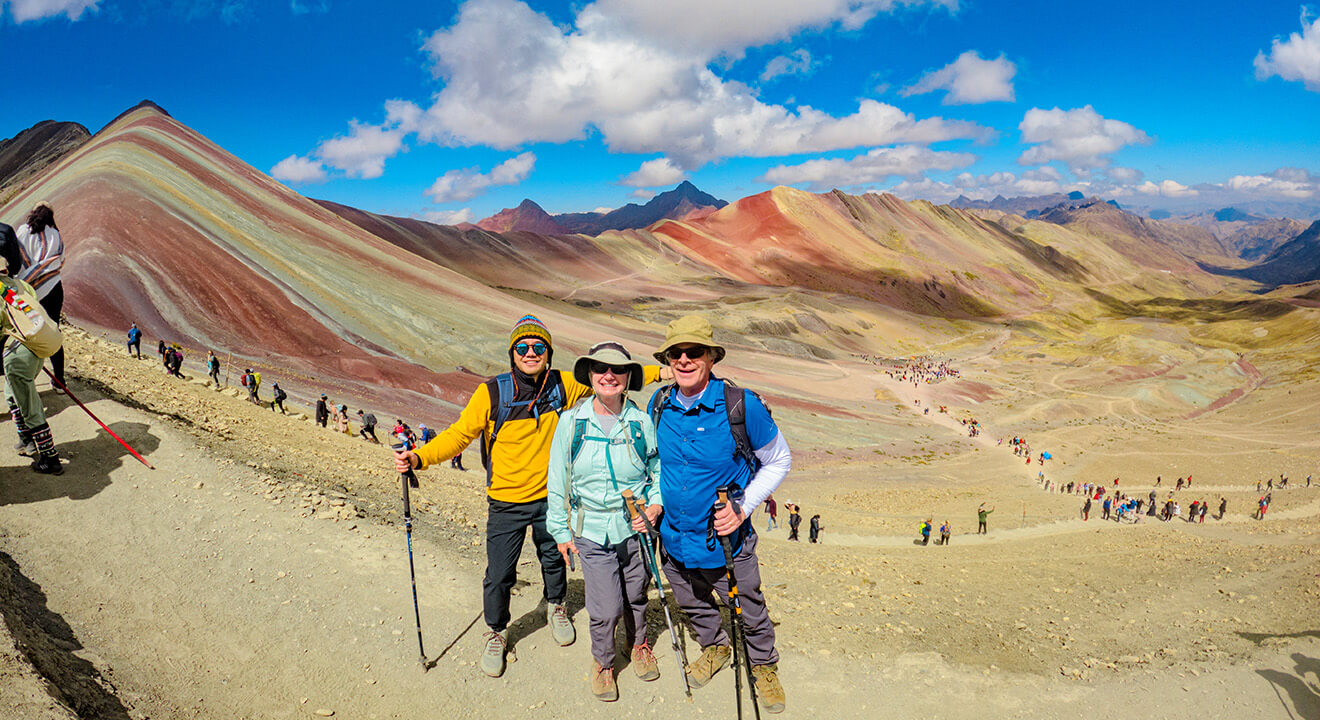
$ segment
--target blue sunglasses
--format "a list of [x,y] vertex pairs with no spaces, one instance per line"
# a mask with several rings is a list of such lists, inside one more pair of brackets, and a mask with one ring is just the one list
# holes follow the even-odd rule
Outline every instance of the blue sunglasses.
[[521,342],[517,343],[514,347],[515,355],[522,356],[527,355],[529,350],[534,354],[538,356],[544,355],[548,349],[547,343],[538,341],[533,343]]

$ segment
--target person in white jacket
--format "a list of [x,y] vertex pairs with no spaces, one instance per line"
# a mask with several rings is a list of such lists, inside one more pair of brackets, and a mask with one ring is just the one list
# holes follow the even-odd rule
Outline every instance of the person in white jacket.
[[[42,307],[50,318],[59,324],[64,297],[61,278],[64,249],[64,245],[56,225],[52,207],[47,202],[39,202],[31,209],[26,223],[15,230],[24,265],[14,276],[32,286]],[[64,353],[62,348],[50,358],[53,374],[60,384],[64,384]]]

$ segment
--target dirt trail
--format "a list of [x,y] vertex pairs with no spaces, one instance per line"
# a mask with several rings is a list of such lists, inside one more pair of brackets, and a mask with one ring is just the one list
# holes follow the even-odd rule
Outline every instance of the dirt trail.
[[[72,697],[79,681],[106,690],[100,701],[132,718],[312,718],[319,709],[345,718],[538,717],[733,716],[732,677],[727,672],[685,704],[666,642],[656,642],[663,677],[646,685],[622,670],[619,704],[602,705],[587,694],[588,653],[580,574],[570,575],[570,602],[581,639],[566,649],[552,643],[538,607],[540,581],[529,553],[522,560],[525,585],[513,599],[516,660],[502,679],[484,678],[475,667],[481,634],[479,532],[457,519],[481,503],[475,473],[428,471],[418,495],[425,516],[415,538],[423,630],[434,668],[423,674],[417,659],[403,531],[394,508],[394,480],[355,468],[383,451],[295,420],[254,413],[251,406],[183,382],[176,385],[112,364],[146,404],[157,386],[195,400],[212,423],[231,427],[233,439],[209,446],[199,443],[198,417],[179,409],[173,419],[108,400],[93,385],[73,384],[97,414],[156,464],[154,472],[140,465],[61,396],[45,395],[57,441],[69,460],[65,475],[36,477],[11,456],[0,459],[0,551],[12,560],[10,574],[0,576],[0,605],[11,634],[37,612],[54,641],[43,651],[28,640],[15,643],[42,660],[61,653],[73,677],[56,677]],[[852,548],[787,544],[777,532],[764,538],[764,580],[779,633],[789,717],[1075,718],[1108,716],[1118,703],[1131,718],[1315,717],[1320,708],[1316,687],[1320,634],[1301,608],[1315,603],[1299,575],[1319,573],[1313,532],[1255,563],[1228,546],[1216,550],[1214,564],[1253,566],[1254,577],[1228,575],[1220,606],[1198,598],[1199,585],[1146,606],[1120,594],[1127,589],[1067,579],[1080,552],[1103,564],[1154,540],[1153,571],[1168,572],[1157,556],[1188,563],[1205,541],[1153,525],[1139,533],[1074,531],[1070,521],[957,542],[939,555],[912,547]],[[31,670],[0,634],[0,718],[68,718],[60,703],[40,702]],[[239,431],[245,423],[298,463],[301,481],[268,469]],[[1183,645],[1181,607],[1209,607],[1219,650],[1204,653],[1205,631],[1195,630],[1197,646]],[[344,461],[318,481],[304,447],[326,445]],[[1128,639],[1112,609],[1122,602],[1149,625],[1149,637]],[[1245,593],[1276,586],[1279,606],[1238,605]],[[1063,602],[1067,616],[1036,615],[1076,587],[1082,594]],[[1153,578],[1133,576],[1129,586],[1154,589]],[[14,601],[16,586],[27,586],[26,601]],[[1065,650],[1051,637],[1066,632]]]

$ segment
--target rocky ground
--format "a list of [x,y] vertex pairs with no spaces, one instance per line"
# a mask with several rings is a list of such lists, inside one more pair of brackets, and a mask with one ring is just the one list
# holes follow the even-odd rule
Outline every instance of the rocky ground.
[[[794,474],[778,495],[824,515],[824,543],[789,543],[785,527],[762,534],[763,579],[778,633],[790,715],[856,717],[1100,717],[1120,703],[1129,717],[1320,716],[1320,486],[1279,492],[1267,521],[1247,518],[1255,481],[1283,467],[1296,482],[1320,457],[1311,431],[1318,411],[1283,387],[1265,387],[1219,412],[1182,423],[1157,418],[1126,425],[1117,417],[1055,427],[996,400],[974,403],[943,388],[879,383],[878,393],[892,405],[876,448],[829,432],[831,420],[776,410],[796,450]],[[418,667],[397,478],[383,448],[313,426],[302,407],[285,417],[194,381],[167,378],[154,361],[127,359],[119,347],[72,331],[68,343],[74,392],[157,467],[140,466],[62,395],[44,394],[69,471],[58,479],[34,476],[12,456],[0,466],[0,602],[8,632],[0,634],[0,717],[316,717],[417,717],[441,709],[459,717],[657,715],[676,704],[691,712],[728,715],[733,709],[730,677],[716,681],[685,706],[657,607],[651,618],[665,678],[649,686],[622,676],[620,704],[604,706],[586,694],[587,640],[565,649],[553,645],[536,610],[540,582],[529,554],[514,607],[517,662],[497,681],[475,670],[484,514],[481,471],[427,470],[415,495],[418,579],[431,671]],[[1043,492],[1030,469],[995,441],[999,432],[1028,432],[1038,446],[1066,448],[1046,477],[1106,482],[1116,473],[1144,494],[1157,472],[1198,477],[1199,491],[1232,503],[1224,521],[1118,524],[1077,518],[1080,498]],[[948,547],[913,545],[916,521],[948,517],[956,532]],[[973,408],[994,432],[967,439],[955,413]],[[995,505],[988,536],[971,535],[979,502]],[[577,627],[585,634],[580,574],[570,582]],[[917,399],[954,408],[933,418],[913,409]],[[997,369],[986,363],[978,377],[994,380]],[[1119,431],[1122,448],[1106,444]]]

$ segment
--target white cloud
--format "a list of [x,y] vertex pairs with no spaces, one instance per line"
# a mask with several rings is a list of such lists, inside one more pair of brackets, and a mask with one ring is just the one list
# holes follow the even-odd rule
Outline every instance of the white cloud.
[[76,21],[87,11],[96,11],[100,0],[7,0],[7,2],[0,1],[0,10],[6,3],[15,23],[21,23],[63,15],[72,21]]
[[299,184],[317,183],[324,182],[328,177],[323,164],[311,159],[294,155],[290,155],[275,165],[270,171],[270,175],[276,179],[286,183]]
[[348,176],[367,179],[379,177],[383,174],[385,160],[403,150],[404,131],[388,123],[382,127],[352,121],[349,135],[337,137],[324,142],[314,151],[314,155],[327,165],[345,172]]
[[1144,178],[1144,174],[1140,169],[1114,166],[1106,169],[1105,174],[1110,181],[1118,185],[1136,185],[1142,182]]
[[1257,79],[1264,80],[1276,75],[1287,81],[1302,81],[1307,89],[1314,92],[1320,92],[1320,16],[1307,26],[1307,12],[1303,8],[1301,33],[1291,33],[1286,41],[1275,38],[1268,53],[1262,51],[1257,54],[1254,64]]
[[636,187],[651,187],[666,186],[678,183],[685,179],[687,174],[667,158],[661,157],[644,162],[638,170],[624,177],[619,183],[627,186]]
[[890,148],[877,148],[851,159],[817,159],[790,166],[783,165],[772,168],[759,178],[758,182],[789,185],[806,184],[811,190],[822,191],[838,187],[851,187],[882,182],[893,177],[916,178],[928,171],[945,171],[969,165],[977,159],[972,154],[937,151],[924,147],[909,145]]
[[1199,194],[1196,190],[1172,180],[1166,179],[1157,184],[1147,181],[1131,189],[1137,192],[1146,195],[1160,196],[1170,198],[1178,198],[1193,197]]
[[[630,193],[631,197],[643,200],[649,200],[657,194],[655,191],[639,188]],[[608,213],[614,209],[608,208],[603,211]],[[601,212],[602,210],[598,208],[596,212]]]
[[463,209],[451,211],[433,211],[422,213],[421,218],[430,222],[445,225],[457,225],[461,223],[472,223],[476,218],[473,212],[470,208],[463,208]]
[[[974,123],[933,118],[919,119],[892,106],[868,99],[861,101],[853,114],[837,117],[804,105],[795,109],[762,102],[753,88],[718,76],[711,68],[717,54],[788,37],[803,29],[829,26],[858,27],[877,13],[894,8],[900,0],[768,0],[764,3],[715,3],[686,0],[664,3],[636,0],[601,0],[580,10],[571,27],[562,27],[518,0],[470,0],[461,6],[455,23],[430,35],[424,42],[434,76],[444,84],[427,107],[399,99],[386,104],[388,119],[380,128],[383,133],[416,133],[419,141],[457,146],[486,146],[509,150],[538,142],[563,143],[598,132],[611,152],[666,155],[678,167],[689,171],[719,158],[745,156],[768,157],[902,143],[925,144],[953,139],[988,139],[994,132]],[[957,7],[954,2],[914,2],[905,4]],[[388,147],[370,158],[383,163]],[[364,135],[367,129],[354,125],[353,136]],[[314,154],[334,166],[319,148]]]
[[712,2],[708,0],[600,0],[586,8],[579,17],[579,27],[609,26],[613,31],[645,39],[651,44],[712,58],[722,55],[739,57],[744,49],[787,39],[804,30],[822,29],[835,25],[847,30],[859,29],[879,13],[892,11],[900,6],[943,8],[956,12],[959,0],[729,0]]
[[799,48],[789,55],[778,56],[769,61],[760,76],[761,82],[768,82],[776,78],[787,75],[809,75],[819,67],[820,63],[813,61],[809,51],[804,48]]
[[888,191],[904,199],[925,199],[934,202],[948,202],[960,196],[965,196],[974,200],[988,200],[1000,195],[1007,197],[1036,196],[1070,192],[1076,190],[1091,194],[1091,183],[1076,181],[1067,181],[1056,168],[1047,166],[1028,170],[1020,174],[1001,172],[977,175],[967,172],[961,173],[951,182],[942,182],[929,179],[906,180]]
[[449,171],[435,181],[424,194],[436,203],[464,202],[478,196],[491,187],[518,184],[528,177],[535,165],[536,157],[532,152],[525,152],[503,162],[486,174],[481,173],[475,168]]
[[1128,145],[1150,143],[1151,139],[1145,132],[1125,122],[1104,118],[1088,105],[1082,108],[1070,110],[1033,108],[1027,112],[1019,126],[1023,143],[1036,144],[1021,155],[1018,161],[1020,165],[1037,165],[1057,160],[1065,163],[1074,173],[1084,175],[1091,169],[1105,167],[1109,162],[1106,156]]
[[1310,175],[1307,171],[1296,168],[1283,168],[1266,175],[1234,176],[1223,184],[1224,188],[1240,192],[1257,198],[1297,199],[1320,198],[1320,177]]
[[948,90],[942,104],[971,104],[1001,101],[1011,102],[1016,100],[1012,81],[1017,69],[1014,63],[1006,59],[1003,54],[992,60],[984,60],[976,51],[970,50],[960,55],[954,62],[938,70],[928,72],[914,85],[902,91],[902,95],[924,94],[938,90]]
[[311,13],[323,14],[329,11],[329,0],[290,0],[290,10],[293,15],[305,15]]

